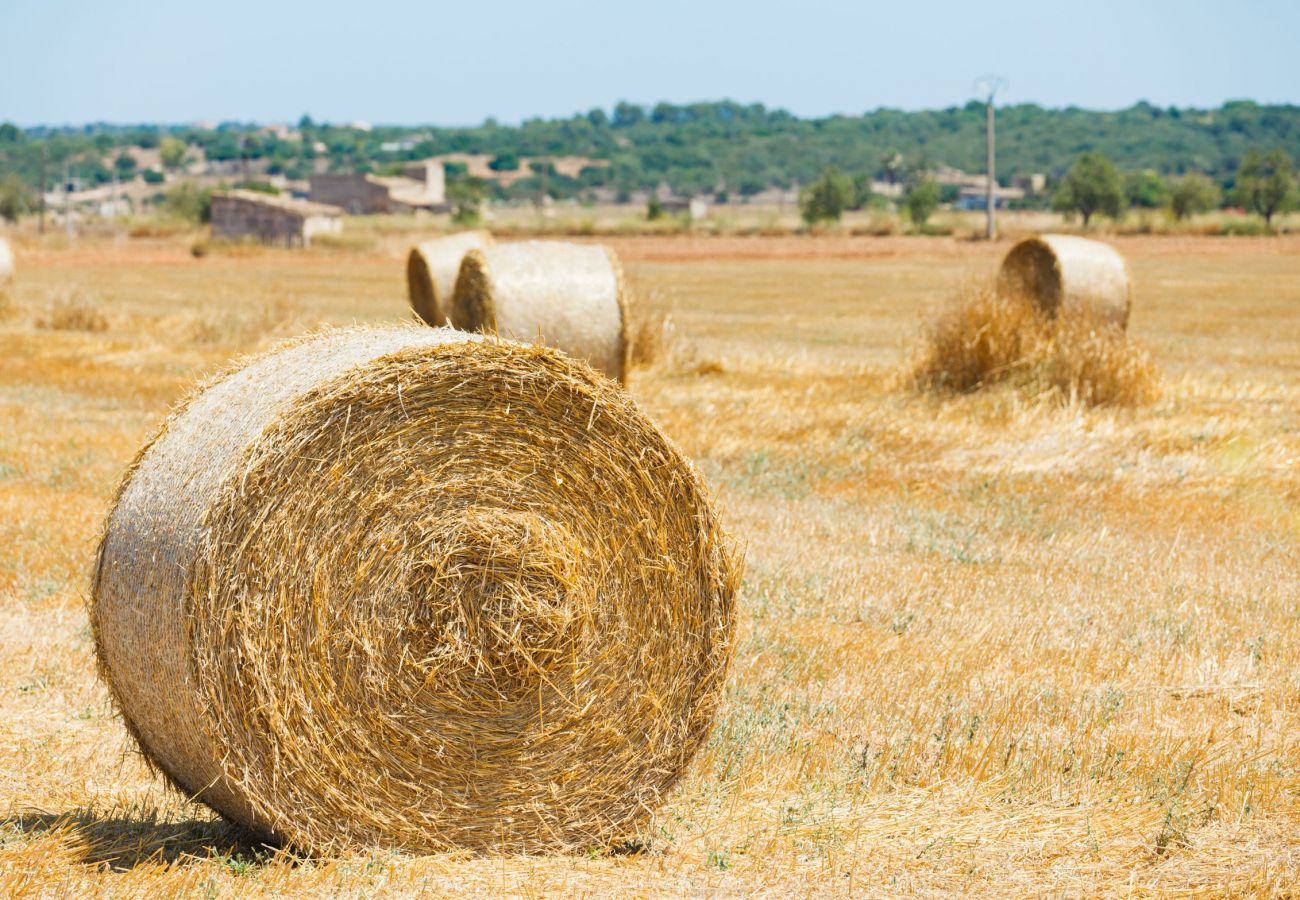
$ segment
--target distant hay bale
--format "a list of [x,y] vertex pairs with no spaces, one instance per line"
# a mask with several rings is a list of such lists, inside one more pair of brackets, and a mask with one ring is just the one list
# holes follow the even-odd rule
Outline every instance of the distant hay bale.
[[1111,246],[1095,240],[1065,235],[1042,235],[1021,240],[1008,251],[1000,267],[997,288],[1003,296],[1023,296],[1033,299],[1043,311],[1053,316],[1066,305],[1087,308],[1095,316],[1123,328],[1127,328],[1132,300],[1131,277],[1123,257]]
[[606,247],[549,241],[533,241],[491,247],[467,252],[461,267],[449,313],[452,325],[466,331],[492,333],[508,338],[542,343],[584,360],[613,379],[625,381],[628,368],[629,352],[626,294],[622,270],[615,254]]
[[709,735],[732,653],[739,566],[698,474],[619,387],[554,350],[493,341],[447,329],[390,328],[326,333],[278,348],[215,382],[172,415],[130,469],[105,527],[93,583],[91,613],[99,669],[143,755],[178,788],[265,837],[319,853],[373,846],[428,851],[460,848],[534,852],[608,845],[635,835]]
[[407,275],[408,293],[412,308],[423,321],[436,327],[447,324],[447,311],[463,257],[470,250],[491,246],[494,242],[492,235],[484,230],[472,230],[441,237],[421,244],[410,251],[407,262]]
[[14,262],[12,250],[7,240],[0,237],[0,286],[2,286],[13,278],[14,270]]

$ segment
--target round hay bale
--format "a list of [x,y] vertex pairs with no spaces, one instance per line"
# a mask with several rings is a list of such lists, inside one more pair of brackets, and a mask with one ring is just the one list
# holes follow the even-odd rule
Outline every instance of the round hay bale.
[[11,247],[6,239],[0,237],[0,283],[6,282],[12,279],[14,272],[14,261]]
[[1132,300],[1131,278],[1123,257],[1110,245],[1090,239],[1065,235],[1042,235],[1021,240],[1008,251],[999,270],[997,283],[999,295],[1008,296],[1025,296],[1033,299],[1044,312],[1053,316],[1066,305],[1086,310],[1122,328],[1127,328]]
[[583,360],[617,381],[624,381],[628,370],[629,344],[627,330],[626,291],[621,267],[613,251],[603,246],[547,241],[529,241],[469,251],[463,260],[449,312],[451,323],[461,330],[497,334],[503,337],[546,344]]
[[617,385],[554,350],[488,340],[447,329],[399,328],[328,333],[277,349],[217,381],[178,410],[134,461],[106,524],[93,584],[91,614],[100,671],[143,754],[180,789],[263,836],[317,852],[372,846],[428,851],[461,848],[530,852],[608,844],[636,833],[708,736],[730,663],[739,565],[696,471]]
[[473,230],[441,237],[421,244],[410,251],[407,262],[407,279],[409,300],[414,311],[427,324],[437,327],[447,324],[447,310],[463,257],[470,250],[491,246],[494,240],[489,231]]

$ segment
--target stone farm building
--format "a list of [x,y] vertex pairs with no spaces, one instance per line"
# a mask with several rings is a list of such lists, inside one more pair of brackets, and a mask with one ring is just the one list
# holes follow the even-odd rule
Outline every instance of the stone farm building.
[[211,221],[213,237],[236,240],[255,238],[263,243],[290,246],[309,246],[314,235],[340,233],[342,228],[342,211],[334,206],[247,190],[231,190],[212,194]]
[[415,210],[444,211],[447,207],[445,193],[445,173],[441,162],[431,160],[406,166],[401,176],[379,176],[368,174],[320,174],[311,177],[309,197],[314,202],[332,204],[354,214],[410,212]]

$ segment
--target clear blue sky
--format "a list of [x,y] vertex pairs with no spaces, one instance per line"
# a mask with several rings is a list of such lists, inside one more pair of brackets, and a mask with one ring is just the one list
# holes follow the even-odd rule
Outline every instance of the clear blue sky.
[[372,0],[368,2],[251,0],[127,0],[3,0],[0,63],[0,119],[24,125],[92,122],[293,121],[306,112],[321,121],[451,125],[565,115],[625,99],[643,103],[728,99],[784,107],[802,116],[861,112],[878,107],[937,108],[966,102],[977,76],[994,72],[1006,78],[1005,101],[1113,109],[1144,99],[1160,105],[1213,106],[1229,99],[1300,103],[1300,0],[999,2],[890,2],[656,0],[652,2],[548,0]]

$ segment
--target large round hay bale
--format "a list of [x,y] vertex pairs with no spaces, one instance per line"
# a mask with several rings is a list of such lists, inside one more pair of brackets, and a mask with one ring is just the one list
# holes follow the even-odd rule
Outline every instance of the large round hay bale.
[[625,381],[629,353],[625,289],[622,269],[614,253],[606,247],[549,241],[531,241],[498,246],[467,252],[461,267],[449,312],[452,325],[465,331],[492,333],[508,338],[544,343],[585,361],[615,380]]
[[14,261],[11,247],[6,239],[0,237],[0,285],[12,279],[14,271]]
[[1085,310],[1122,328],[1127,328],[1132,300],[1131,277],[1123,257],[1110,245],[1094,240],[1066,235],[1042,235],[1021,240],[1010,249],[1004,258],[998,274],[998,293],[1004,296],[1025,296],[1031,298],[1047,313],[1054,316],[1062,308],[1070,306]]
[[107,522],[93,585],[91,613],[100,670],[143,754],[181,790],[265,836],[317,852],[374,845],[426,851],[459,847],[525,852],[608,844],[637,832],[709,733],[730,660],[739,565],[695,470],[617,385],[554,350],[490,341],[446,328],[333,332],[278,349],[217,381],[178,410],[134,462]]
[[412,308],[423,321],[436,327],[447,323],[447,308],[451,298],[463,257],[468,251],[493,245],[493,237],[487,230],[474,230],[448,235],[420,244],[409,252],[407,263],[408,294]]

